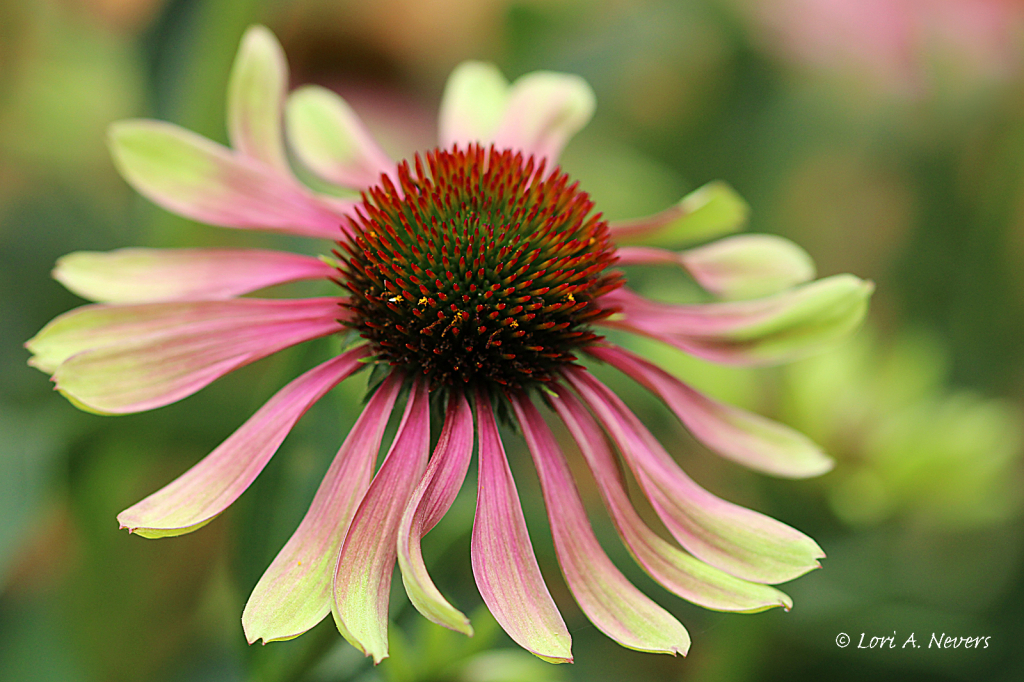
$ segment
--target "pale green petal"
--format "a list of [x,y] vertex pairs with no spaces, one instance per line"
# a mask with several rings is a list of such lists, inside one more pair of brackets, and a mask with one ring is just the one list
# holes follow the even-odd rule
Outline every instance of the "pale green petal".
[[510,88],[506,108],[494,136],[495,145],[499,148],[510,148],[548,161],[549,168],[555,164],[565,144],[591,120],[596,104],[596,98],[589,84],[579,76],[545,71],[537,71],[525,75],[515,81]]
[[299,376],[279,391],[237,430],[212,452],[175,480],[119,514],[117,518],[122,528],[147,538],[171,537],[188,533],[202,527],[224,511],[245,491],[266,465],[297,422],[306,411],[336,385],[362,368],[369,348],[362,346],[329,360]]
[[567,584],[581,609],[597,628],[625,647],[645,652],[687,655],[691,639],[686,630],[673,616],[636,588],[612,563],[596,539],[566,461],[547,426],[529,398],[520,393],[511,395],[510,399],[532,456],[541,486],[558,560]]
[[702,394],[655,365],[621,348],[608,345],[591,345],[585,352],[614,366],[660,397],[675,413],[694,437],[719,454],[756,470],[779,476],[800,478],[820,475],[832,469],[835,463],[822,449],[804,435],[784,425],[761,416],[715,400]]
[[337,298],[304,299],[236,299],[225,301],[180,301],[122,305],[93,305],[80,307],[56,318],[26,344],[34,356],[28,363],[53,375],[59,389],[93,410],[105,413],[126,413],[153,409],[190,395],[223,374],[292,345],[339,331]]
[[290,95],[287,102],[286,123],[289,142],[300,161],[312,171],[327,181],[346,187],[362,188],[379,183],[380,175],[393,170],[394,165],[373,139],[350,106],[336,93],[319,86],[303,86]]
[[463,146],[471,142],[490,143],[500,123],[508,100],[509,83],[497,67],[490,63],[474,61],[467,61],[457,66],[448,79],[442,99],[439,116],[439,140],[442,148],[450,148],[454,143]]
[[462,393],[451,393],[443,429],[427,469],[403,514],[398,534],[398,559],[406,591],[412,604],[429,620],[469,636],[473,636],[473,629],[468,618],[445,599],[429,575],[422,555],[421,538],[438,522],[454,501],[464,481],[470,462],[474,437],[474,427],[471,407]]
[[210,300],[231,298],[276,284],[306,279],[327,278],[337,275],[335,268],[321,259],[285,252],[250,249],[162,249],[126,248],[108,252],[75,252],[59,258],[52,276],[74,293],[93,301],[125,303],[179,300]]
[[825,555],[814,540],[797,530],[772,518],[721,499],[701,487],[689,477],[640,421],[611,390],[583,369],[571,368],[565,372],[566,378],[611,436],[666,528],[681,545],[697,558],[738,578],[761,583],[775,584],[791,580],[821,566],[817,560]]
[[283,145],[281,125],[281,111],[287,87],[288,73],[285,55],[275,36],[265,27],[257,25],[249,28],[242,39],[228,85],[227,115],[228,134],[233,147],[241,153],[264,162],[286,174],[290,173]]
[[341,226],[344,216],[341,203],[320,200],[296,181],[262,162],[235,152],[187,130],[165,122],[145,120],[126,120],[113,124],[109,130],[111,151],[120,173],[140,193],[168,210],[204,223],[229,227],[273,230],[306,236],[337,239],[342,235]]
[[673,247],[683,243],[690,243],[710,239],[737,231],[745,225],[750,213],[750,205],[731,187],[722,181],[713,181],[687,195],[675,205],[657,214],[643,218],[609,223],[613,238],[618,243]]
[[342,636],[367,656],[372,656],[376,665],[388,656],[388,617],[391,580],[396,560],[398,532],[402,514],[426,468],[429,455],[430,435],[429,391],[425,382],[419,379],[413,382],[406,408],[390,450],[374,477],[353,518],[340,553],[334,575],[332,612],[337,627]]
[[312,628],[331,611],[332,581],[338,556],[353,516],[371,480],[386,426],[402,384],[402,374],[393,372],[373,394],[327,471],[302,522],[257,583],[243,611],[242,624],[249,643],[262,639],[264,643],[292,639]]
[[837,275],[808,284],[801,288],[777,296],[791,296],[784,306],[780,306],[778,313],[761,322],[737,331],[734,339],[755,343],[757,354],[772,357],[795,357],[842,338],[860,326],[866,314],[870,297],[874,290],[874,284],[851,275]]
[[726,238],[682,253],[680,259],[683,265],[703,288],[724,298],[735,299],[753,298],[773,294],[813,279],[816,273],[814,262],[806,251],[793,242],[778,236],[762,234],[750,234]]
[[845,273],[815,281],[764,298],[697,305],[674,305],[650,301],[624,288],[616,290],[602,297],[602,304],[619,308],[619,312],[598,324],[622,329],[669,343],[684,351],[715,362],[734,364],[763,365],[793,360],[822,350],[857,329],[865,317],[874,284]]

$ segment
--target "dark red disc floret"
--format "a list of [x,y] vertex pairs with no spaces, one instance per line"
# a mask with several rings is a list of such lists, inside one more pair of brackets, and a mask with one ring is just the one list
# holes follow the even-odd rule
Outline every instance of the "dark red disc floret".
[[351,239],[339,243],[340,283],[350,291],[348,323],[372,344],[379,360],[427,375],[435,386],[483,382],[514,388],[552,379],[561,365],[575,361],[574,350],[599,339],[588,325],[612,312],[597,305],[598,297],[622,285],[621,273],[607,270],[616,258],[607,223],[592,211],[594,202],[558,169],[545,175],[545,164],[516,152],[472,145],[467,149],[435,150],[414,157],[414,169],[405,161],[397,167],[397,186],[385,175],[379,185],[368,189],[350,222]]

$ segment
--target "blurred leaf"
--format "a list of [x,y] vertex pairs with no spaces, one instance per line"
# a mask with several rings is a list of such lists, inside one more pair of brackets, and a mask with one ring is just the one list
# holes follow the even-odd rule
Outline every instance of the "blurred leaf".
[[6,581],[6,574],[16,551],[25,539],[26,529],[37,517],[41,504],[53,482],[55,472],[64,462],[69,442],[78,429],[79,419],[73,408],[54,400],[39,408],[18,407],[8,404],[0,408],[0,592]]

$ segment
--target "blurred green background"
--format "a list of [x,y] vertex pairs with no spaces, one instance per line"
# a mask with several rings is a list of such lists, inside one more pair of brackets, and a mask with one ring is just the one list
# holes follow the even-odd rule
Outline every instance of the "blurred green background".
[[[1024,680],[1024,468],[1022,464],[1024,344],[1024,5],[1014,0],[537,0],[0,0],[0,636],[0,681],[401,681],[528,682],[554,680]],[[52,391],[45,376],[26,366],[22,344],[52,317],[81,303],[48,277],[55,258],[67,252],[132,246],[259,245],[309,251],[317,245],[190,224],[148,204],[118,179],[105,148],[105,127],[118,118],[147,116],[170,120],[223,142],[224,88],[241,33],[253,22],[266,23],[280,38],[290,59],[292,84],[319,82],[343,94],[396,159],[434,144],[436,108],[447,72],[466,57],[494,60],[510,78],[540,68],[580,73],[598,93],[597,117],[568,147],[562,163],[612,219],[652,213],[712,178],[731,182],[754,206],[751,230],[788,236],[809,249],[823,275],[848,271],[877,281],[868,327],[832,352],[782,368],[756,371],[718,368],[652,344],[633,344],[705,391],[785,421],[811,435],[839,460],[835,471],[811,481],[774,481],[720,461],[693,443],[660,405],[628,383],[603,373],[701,484],[727,498],[780,518],[812,535],[828,553],[825,568],[786,586],[795,609],[747,616],[705,612],[661,591],[629,561],[591,489],[595,528],[618,566],[687,625],[694,643],[687,659],[632,653],[602,636],[579,614],[558,574],[535,479],[515,439],[508,444],[542,567],[574,637],[575,665],[552,667],[515,648],[483,611],[473,612],[478,635],[471,641],[426,623],[395,590],[392,658],[375,669],[338,636],[330,620],[293,642],[247,647],[238,618],[249,592],[303,514],[321,475],[359,408],[362,387],[351,381],[310,411],[251,490],[224,517],[186,538],[149,542],[117,530],[116,513],[168,481],[218,444],[285,381],[331,352],[331,341],[313,342],[235,373],[180,404],[116,420],[80,413]],[[425,554],[443,590],[468,610],[478,604],[468,554],[474,487],[470,483],[447,519],[426,539]],[[899,649],[911,632],[924,645],[932,633],[990,637],[987,650]],[[632,281],[648,294],[672,298],[688,285],[640,271]],[[857,650],[857,640],[896,633],[896,650]],[[844,650],[835,644],[842,631],[855,642]]]

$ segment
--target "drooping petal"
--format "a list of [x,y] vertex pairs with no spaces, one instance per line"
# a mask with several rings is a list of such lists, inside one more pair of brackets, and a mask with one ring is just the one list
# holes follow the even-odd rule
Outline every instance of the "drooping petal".
[[319,86],[304,86],[292,93],[287,100],[286,125],[289,141],[300,161],[323,179],[341,186],[360,189],[380,183],[380,174],[394,170],[394,165],[373,139],[350,106],[334,92]]
[[127,248],[108,252],[74,252],[58,259],[53,276],[72,292],[92,301],[127,303],[182,300],[210,300],[227,299],[270,286],[287,282],[336,276],[335,268],[322,260],[293,253],[250,249],[162,249]]
[[129,305],[86,305],[58,316],[24,345],[34,354],[28,364],[50,374],[71,356],[84,351],[177,335],[183,326],[195,331],[218,330],[237,326],[247,327],[262,321],[269,323],[298,321],[334,316],[343,320],[347,311],[339,305],[345,300],[333,297],[302,300],[273,300],[245,299],[230,301],[169,302]]
[[739,578],[769,584],[785,582],[820,566],[817,560],[824,556],[817,544],[804,534],[774,519],[720,499],[702,488],[690,479],[618,397],[586,371],[570,368],[563,374],[605,427],[619,448],[655,510],[673,536],[696,557]]
[[583,611],[599,630],[627,648],[656,653],[687,654],[691,639],[684,627],[671,615],[632,585],[610,561],[595,537],[565,460],[542,417],[527,397],[520,394],[510,397],[538,472],[558,559],[567,584]]
[[874,284],[851,275],[836,275],[760,299],[693,305],[674,305],[648,300],[624,288],[612,291],[600,299],[602,307],[619,307],[621,312],[598,322],[603,325],[621,329],[662,341],[687,352],[715,362],[745,365],[766,365],[791,360],[819,351],[848,334],[859,326],[865,315]]
[[227,301],[170,302],[118,306],[88,305],[56,318],[29,343],[33,352],[42,347],[36,365],[43,368],[58,364],[52,376],[57,388],[84,408],[108,414],[123,414],[153,409],[187,397],[226,373],[296,344],[340,331],[341,310],[335,297],[293,300],[238,299]]
[[404,510],[425,469],[429,453],[430,432],[429,395],[427,382],[417,379],[413,384],[403,418],[390,450],[359,505],[348,531],[334,574],[332,611],[336,625],[344,638],[378,663],[388,656],[388,611],[390,584],[395,562],[398,527]]
[[587,353],[614,366],[660,397],[673,411],[696,438],[721,455],[756,470],[783,477],[802,478],[824,474],[834,466],[834,461],[807,437],[788,427],[758,415],[714,400],[700,393],[656,366],[622,348],[605,345],[594,345],[586,349]]
[[501,121],[508,99],[509,84],[498,68],[491,63],[468,61],[460,64],[451,73],[446,84],[439,112],[439,139],[442,149],[448,149],[455,143],[463,147],[473,142],[484,143],[491,141]]
[[338,556],[357,506],[369,486],[385,429],[403,381],[401,373],[395,372],[388,377],[375,392],[345,440],[324,477],[303,520],[256,585],[243,611],[242,623],[249,644],[261,639],[265,642],[291,639],[309,630],[331,612],[333,578]]
[[472,563],[476,582],[486,605],[499,624],[519,645],[545,660],[559,663],[572,661],[571,638],[541,575],[530,540],[515,485],[499,435],[489,399],[483,391],[476,392],[479,477],[477,507],[472,538]]
[[282,135],[282,108],[288,83],[288,70],[284,52],[276,38],[265,26],[250,26],[243,37],[228,83],[227,114],[228,134],[232,147],[242,154],[262,162],[279,171],[286,177],[291,173],[284,150]]
[[792,605],[791,599],[779,590],[762,584],[739,579],[697,559],[661,538],[646,525],[632,506],[619,468],[605,436],[596,421],[571,392],[560,386],[554,386],[556,394],[548,398],[578,444],[599,487],[602,497],[620,536],[635,559],[656,581],[675,594],[691,602],[713,610],[752,613],[781,606],[788,610]]
[[115,162],[123,177],[139,192],[167,210],[204,223],[228,227],[274,230],[291,234],[336,240],[343,235],[344,207],[352,204],[339,201],[322,201],[289,176],[285,176],[263,163],[234,152],[205,138],[169,123],[147,120],[127,120],[113,124],[109,131],[110,145]]
[[706,290],[720,297],[732,299],[746,299],[774,294],[815,278],[815,267],[813,261],[805,251],[791,241],[773,235],[756,234],[729,237],[704,246],[678,253],[651,247],[622,247],[617,251],[618,265],[644,264],[680,265]]
[[421,539],[443,516],[451,506],[463,484],[470,463],[474,435],[472,411],[462,392],[454,391],[450,394],[444,426],[424,477],[417,487],[404,512],[398,534],[398,559],[405,588],[413,605],[429,620],[472,637],[473,630],[468,619],[463,613],[453,607],[440,593],[428,573],[422,556]]
[[726,183],[715,181],[703,186],[687,195],[675,205],[655,215],[624,221],[611,221],[609,225],[613,239],[620,244],[644,244],[652,246],[676,247],[680,244],[706,240],[736,231],[746,223],[750,212],[750,206]]
[[585,80],[575,75],[543,71],[538,71],[524,75],[512,84],[501,120],[494,134],[494,144],[498,149],[509,148],[522,151],[525,156],[533,155],[539,159],[547,158],[549,167],[554,166],[563,148],[570,138],[588,123],[595,109],[595,95]]
[[118,515],[121,527],[147,538],[177,536],[196,530],[212,520],[244,492],[268,462],[300,417],[318,400],[336,385],[365,365],[360,360],[368,355],[368,346],[361,346],[328,361],[298,377],[279,391],[244,424],[211,453],[171,483]]

